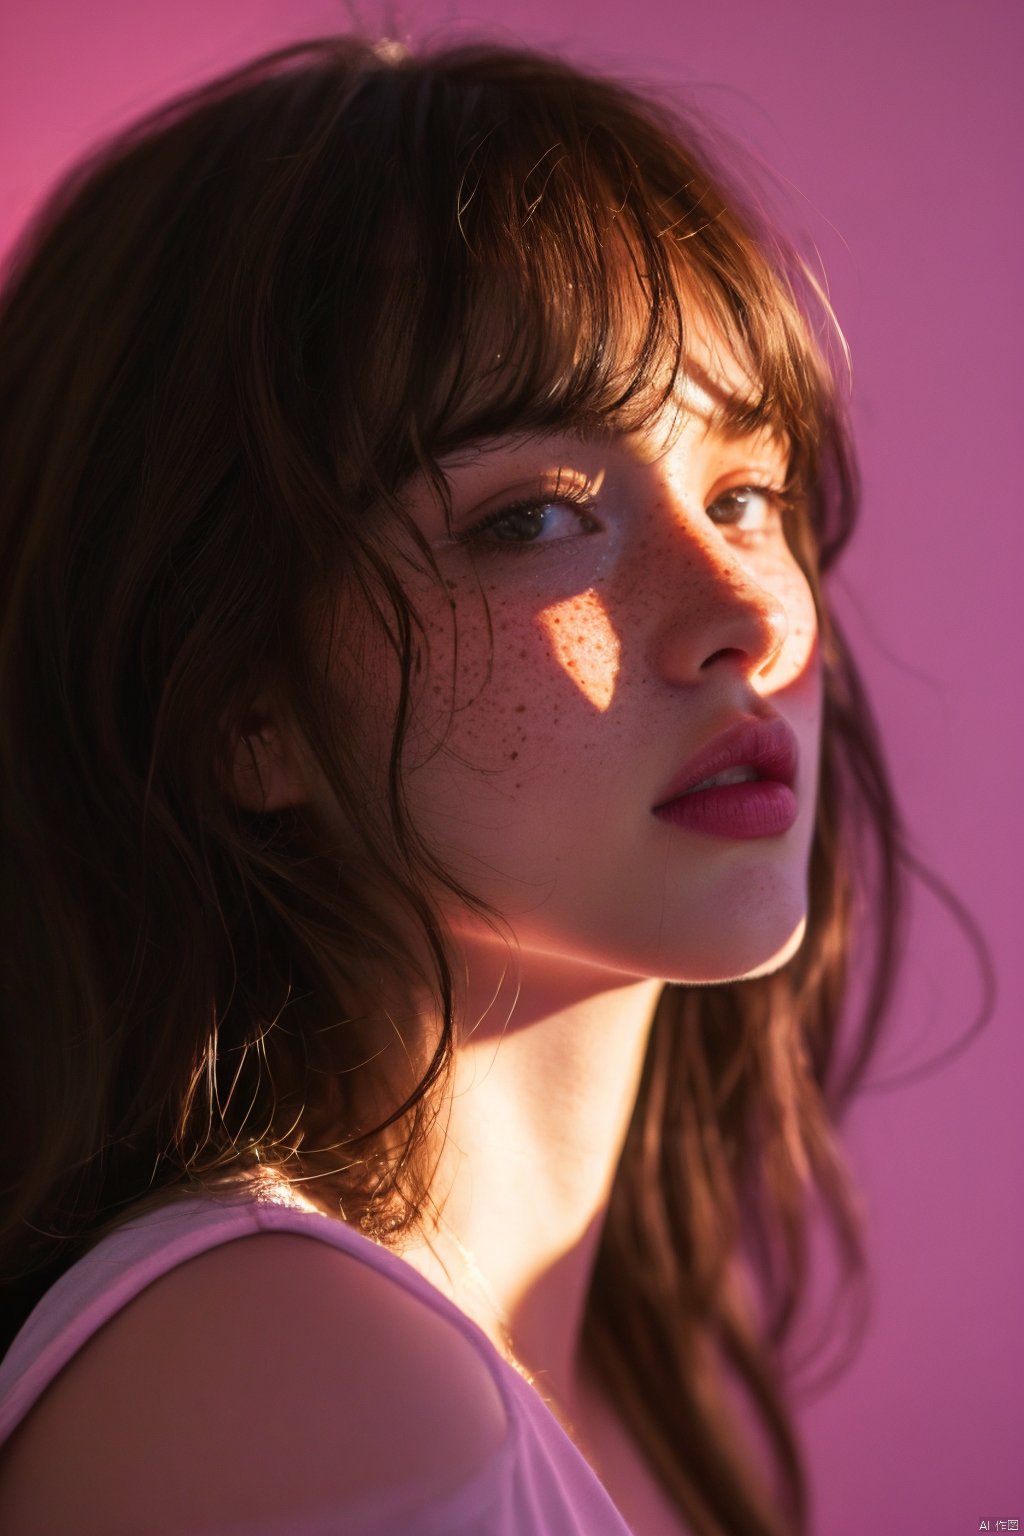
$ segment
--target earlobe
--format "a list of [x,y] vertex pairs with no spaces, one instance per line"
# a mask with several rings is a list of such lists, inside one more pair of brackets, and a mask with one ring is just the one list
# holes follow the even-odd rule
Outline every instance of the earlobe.
[[277,726],[267,721],[260,723],[250,718],[236,735],[231,767],[231,782],[229,791],[242,809],[258,813],[280,810],[300,803],[304,797],[302,780],[294,758]]

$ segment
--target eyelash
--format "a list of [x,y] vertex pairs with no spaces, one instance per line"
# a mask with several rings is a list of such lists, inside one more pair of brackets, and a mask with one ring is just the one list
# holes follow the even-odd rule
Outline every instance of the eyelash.
[[[752,493],[764,498],[768,504],[765,528],[739,532],[747,543],[756,544],[766,539],[783,527],[785,514],[795,508],[798,499],[788,489],[754,482],[731,487],[725,491],[710,505],[714,507],[730,498]],[[734,526],[728,523],[723,526]]]
[[510,551],[519,554],[528,553],[534,546],[541,547],[539,541],[519,540],[492,540],[489,545],[480,537],[494,526],[520,513],[537,511],[556,506],[569,506],[582,515],[588,513],[595,505],[595,497],[581,487],[570,486],[552,493],[517,500],[504,506],[456,536],[455,542],[466,543],[480,541],[489,552]]
[[[453,542],[460,544],[479,542],[488,554],[511,552],[518,555],[550,547],[538,540],[486,540],[482,536],[495,526],[520,513],[538,511],[557,506],[568,506],[582,514],[590,513],[596,503],[596,497],[581,487],[571,486],[553,493],[524,498],[505,505],[476,524],[453,537]],[[729,488],[711,503],[707,511],[729,498],[751,493],[765,497],[770,504],[769,523],[773,526],[740,534],[748,544],[757,544],[770,536],[782,522],[784,513],[795,504],[786,490],[762,484],[748,483]],[[555,540],[558,545],[566,540]],[[723,526],[734,526],[726,522]]]

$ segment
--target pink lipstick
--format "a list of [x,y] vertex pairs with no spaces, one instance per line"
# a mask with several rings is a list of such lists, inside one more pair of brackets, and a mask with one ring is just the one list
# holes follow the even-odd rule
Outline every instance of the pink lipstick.
[[695,832],[726,838],[755,838],[781,835],[792,827],[798,814],[798,802],[792,786],[797,775],[798,749],[794,734],[784,720],[777,716],[770,719],[744,719],[712,740],[706,748],[692,758],[663,791],[651,811],[662,820]]

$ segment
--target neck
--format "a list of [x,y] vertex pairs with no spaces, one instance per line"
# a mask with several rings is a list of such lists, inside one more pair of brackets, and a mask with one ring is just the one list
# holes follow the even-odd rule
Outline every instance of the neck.
[[654,1010],[663,983],[568,964],[556,958],[524,953],[519,975],[501,979],[506,953],[483,945],[466,953],[469,983],[454,1066],[452,1103],[431,1193],[442,1214],[427,1243],[406,1249],[403,1255],[480,1325],[504,1354],[510,1348],[542,1393],[571,1414],[585,1383],[578,1349],[584,1308],[610,1191],[635,1102]]

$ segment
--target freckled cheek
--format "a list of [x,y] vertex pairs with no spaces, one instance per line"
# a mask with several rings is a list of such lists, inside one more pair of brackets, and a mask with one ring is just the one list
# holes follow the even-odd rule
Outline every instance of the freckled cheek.
[[549,690],[551,661],[529,612],[520,612],[496,595],[489,596],[490,626],[478,595],[458,595],[454,624],[427,622],[428,658],[414,689],[414,720],[433,743],[443,738],[449,751],[473,765],[490,769],[517,764],[528,741],[533,750],[541,738],[549,740],[557,729],[558,702]]
[[446,739],[453,750],[475,762],[492,766],[525,766],[548,758],[553,747],[568,740],[564,727],[570,715],[592,719],[612,704],[619,667],[619,639],[597,594],[589,590],[541,610],[530,603],[503,603],[500,594],[489,594],[494,662],[487,668],[491,642],[486,621],[474,603],[459,612],[457,669],[450,645],[432,644],[430,676],[423,701],[425,712],[443,730],[453,702],[456,710]]
[[572,598],[542,611],[536,625],[546,641],[547,650],[555,667],[593,709],[602,713],[612,704],[621,662],[621,642],[602,599],[592,588]]
[[774,589],[786,611],[788,622],[788,632],[781,661],[784,670],[789,669],[795,677],[807,671],[817,672],[818,656],[818,622],[812,591],[802,572],[796,570],[781,579]]

